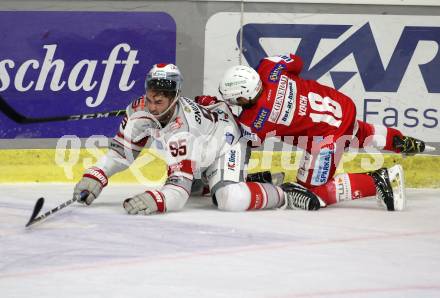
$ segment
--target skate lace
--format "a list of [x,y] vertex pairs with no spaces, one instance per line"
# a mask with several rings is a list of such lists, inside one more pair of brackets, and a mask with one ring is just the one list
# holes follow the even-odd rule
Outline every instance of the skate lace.
[[288,194],[288,206],[292,209],[300,208],[301,209],[308,210],[310,200],[311,199],[303,194],[296,192],[291,192],[289,193]]
[[392,199],[392,197],[391,192],[386,188],[388,188],[387,184],[381,181],[378,181],[377,183],[376,181],[377,200],[379,200],[380,203],[386,206],[387,204],[386,200],[391,199]]
[[377,198],[384,203],[386,196],[386,194],[382,187],[381,187],[378,185],[376,185],[376,190],[378,194]]

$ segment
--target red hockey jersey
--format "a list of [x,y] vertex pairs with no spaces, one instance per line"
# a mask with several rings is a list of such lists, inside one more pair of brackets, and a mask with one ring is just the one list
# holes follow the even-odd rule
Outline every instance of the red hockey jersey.
[[243,136],[253,141],[263,141],[266,137],[273,136],[283,137],[288,136],[298,137],[303,136],[320,136],[325,137],[333,134],[335,138],[347,134],[351,134],[355,122],[356,108],[352,100],[347,96],[332,88],[322,85],[315,81],[302,79],[298,76],[304,64],[299,56],[291,54],[288,56],[279,56],[263,58],[257,70],[263,83],[263,90],[255,105],[250,108],[243,110],[239,117],[239,121],[242,126]]

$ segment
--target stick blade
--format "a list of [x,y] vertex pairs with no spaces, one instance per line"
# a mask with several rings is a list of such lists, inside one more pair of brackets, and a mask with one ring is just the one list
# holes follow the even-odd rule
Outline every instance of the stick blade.
[[40,197],[37,201],[35,205],[31,216],[29,220],[25,226],[26,227],[30,226],[33,222],[34,220],[37,216],[42,208],[44,204],[44,198],[42,197]]

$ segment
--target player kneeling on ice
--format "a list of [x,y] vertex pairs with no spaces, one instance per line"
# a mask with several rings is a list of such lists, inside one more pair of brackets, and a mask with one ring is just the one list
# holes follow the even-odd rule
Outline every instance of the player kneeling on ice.
[[316,195],[299,185],[277,186],[269,183],[255,182],[246,182],[245,164],[249,156],[246,140],[241,138],[241,132],[228,106],[223,103],[206,108],[196,104],[193,100],[180,96],[182,85],[182,77],[178,68],[171,64],[155,64],[146,77],[146,94],[128,106],[125,117],[120,125],[119,131],[112,141],[108,152],[94,167],[87,169],[82,178],[75,187],[74,195],[78,196],[85,191],[89,193],[83,202],[89,205],[94,201],[108,183],[108,178],[114,174],[128,168],[144,147],[162,149],[168,168],[168,177],[165,184],[159,189],[146,191],[125,200],[123,206],[129,214],[149,214],[181,210],[190,196],[193,179],[202,178],[209,184],[214,203],[222,210],[237,211],[277,208],[296,208],[308,210],[319,210],[320,204]]
[[[219,91],[225,101],[232,105],[237,105],[243,108],[238,120],[243,131],[243,136],[260,144],[269,136],[286,137],[293,137],[293,144],[305,150],[297,175],[298,182],[309,189],[328,205],[347,200],[352,200],[375,195],[390,211],[405,209],[404,177],[402,167],[398,165],[367,173],[347,173],[333,176],[343,152],[351,142],[358,140],[360,148],[371,146],[381,149],[409,155],[435,149],[428,146],[422,141],[404,135],[398,130],[383,126],[370,124],[356,119],[356,107],[351,98],[332,88],[322,85],[315,81],[299,78],[303,63],[299,56],[291,55],[268,57],[261,60],[257,71],[247,66],[235,66],[226,71],[219,85]],[[198,96],[195,100],[203,105],[215,103],[217,98],[210,96]],[[392,182],[397,186],[392,188]]]

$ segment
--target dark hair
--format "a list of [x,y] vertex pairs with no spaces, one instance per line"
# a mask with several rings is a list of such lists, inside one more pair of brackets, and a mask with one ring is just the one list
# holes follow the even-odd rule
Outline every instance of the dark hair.
[[177,93],[176,91],[170,91],[157,89],[151,88],[152,89],[148,89],[155,93],[155,96],[160,95],[160,96],[164,96],[170,99],[174,99],[176,97]]

